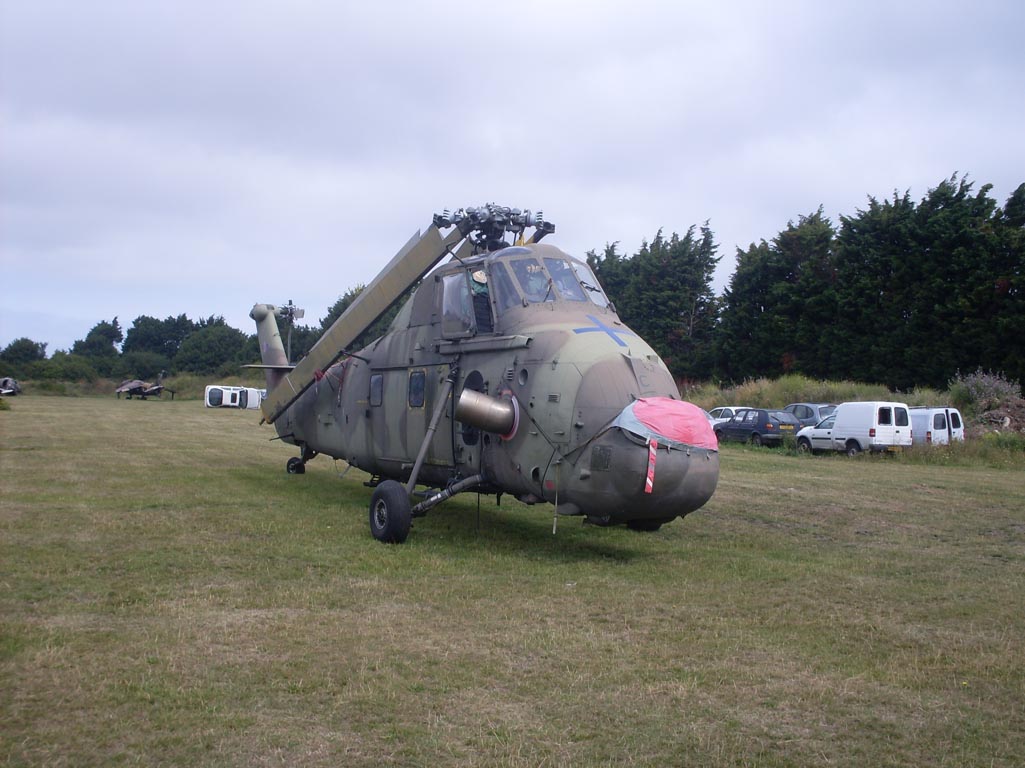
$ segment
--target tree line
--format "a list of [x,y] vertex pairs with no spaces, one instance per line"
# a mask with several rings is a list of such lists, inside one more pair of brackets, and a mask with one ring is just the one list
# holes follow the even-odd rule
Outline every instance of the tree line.
[[841,217],[838,228],[819,209],[790,223],[773,238],[737,251],[737,266],[722,297],[712,295],[711,276],[719,257],[707,226],[667,237],[660,232],[631,257],[620,256],[614,243],[587,257],[625,322],[653,345],[679,379],[734,381],[793,372],[812,377],[880,383],[904,392],[917,386],[943,388],[958,371],[991,370],[1025,382],[1025,184],[1020,185],[1001,208],[989,195],[992,184],[973,192],[973,183],[955,175],[931,189],[917,205],[906,192],[881,201],[870,196],[866,209]]
[[[906,192],[881,201],[869,196],[867,207],[832,224],[820,208],[791,222],[774,237],[737,251],[737,267],[721,297],[711,288],[714,270],[721,257],[709,224],[689,227],[683,234],[658,232],[634,254],[620,253],[618,242],[587,253],[587,259],[624,321],[652,344],[680,380],[733,382],[794,372],[812,377],[881,383],[899,391],[921,386],[942,388],[958,371],[993,370],[1019,382],[1025,380],[1025,184],[1018,186],[1002,207],[990,196],[991,184],[976,191],[966,178],[955,175],[939,184],[916,203]],[[160,372],[233,375],[241,364],[260,360],[256,337],[228,326],[220,316],[193,321],[181,315],[162,320],[140,315],[124,333],[116,317],[99,323],[69,349],[46,357],[46,344],[18,338],[0,352],[6,375],[39,379],[151,378]],[[317,326],[298,325],[291,329],[291,358],[300,359],[364,288],[357,285],[341,295]],[[364,335],[363,342],[383,333],[390,315]]]

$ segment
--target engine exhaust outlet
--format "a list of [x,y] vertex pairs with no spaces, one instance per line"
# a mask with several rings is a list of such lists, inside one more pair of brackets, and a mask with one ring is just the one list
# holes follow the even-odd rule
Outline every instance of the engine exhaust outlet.
[[504,440],[511,439],[516,433],[519,422],[519,405],[514,397],[493,397],[465,388],[460,395],[455,408],[455,419],[460,422],[500,436]]

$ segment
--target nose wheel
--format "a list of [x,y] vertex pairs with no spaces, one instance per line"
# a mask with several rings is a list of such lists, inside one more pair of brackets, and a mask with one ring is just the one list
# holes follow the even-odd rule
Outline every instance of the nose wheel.
[[288,474],[305,474],[305,462],[299,457],[291,457],[286,464],[286,470]]

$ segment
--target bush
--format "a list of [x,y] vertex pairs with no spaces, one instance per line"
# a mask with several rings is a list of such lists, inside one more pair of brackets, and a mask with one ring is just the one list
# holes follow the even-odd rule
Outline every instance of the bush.
[[951,402],[966,414],[978,414],[994,409],[1007,400],[1021,398],[1021,387],[1015,382],[1010,381],[1001,374],[983,371],[980,367],[976,372],[964,375],[958,371],[948,384]]

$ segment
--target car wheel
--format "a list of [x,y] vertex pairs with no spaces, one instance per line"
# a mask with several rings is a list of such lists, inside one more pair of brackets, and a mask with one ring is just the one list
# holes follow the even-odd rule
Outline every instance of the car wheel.
[[754,433],[750,439],[751,444],[755,446],[760,446],[764,445],[761,435]]
[[808,454],[812,452],[810,441],[806,438],[800,438],[797,442],[797,449],[799,453]]
[[852,457],[857,456],[862,450],[860,445],[856,440],[851,440],[846,444],[845,448],[845,452],[847,456]]

